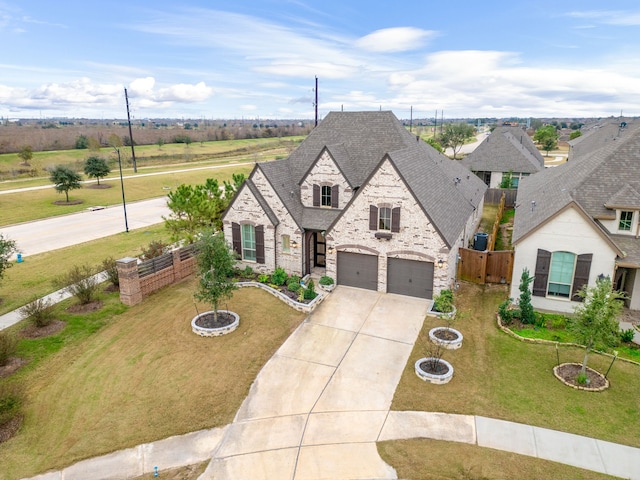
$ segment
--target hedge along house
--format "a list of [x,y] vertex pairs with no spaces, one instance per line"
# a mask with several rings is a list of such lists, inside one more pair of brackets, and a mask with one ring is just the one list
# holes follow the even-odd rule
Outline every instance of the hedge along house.
[[467,246],[480,220],[486,186],[457,162],[452,161],[410,133],[391,112],[331,112],[287,159],[257,164],[247,180],[237,193],[223,217],[225,235],[241,258],[241,264],[262,272],[270,272],[280,266],[290,273],[305,275],[315,270],[333,277],[339,284],[427,298],[450,286],[455,278],[458,247]]
[[483,180],[489,188],[499,188],[503,180],[507,175],[511,175],[511,187],[517,188],[521,179],[525,177],[544,170],[544,159],[526,132],[521,127],[497,127],[476,149],[462,160],[462,164]]
[[[518,278],[525,267],[534,275],[532,304],[535,308],[571,313],[579,300],[575,293],[584,285],[593,286],[600,275],[608,276],[613,280],[615,288],[627,293],[626,305],[631,309],[640,310],[640,157],[640,124],[630,124],[622,128],[617,128],[615,137],[610,137],[610,129],[603,129],[601,135],[587,139],[592,148],[575,150],[579,155],[573,155],[569,162],[527,178],[521,184],[518,193],[514,222],[513,243],[515,249],[514,278]],[[518,281],[511,286],[511,297],[518,298]]]

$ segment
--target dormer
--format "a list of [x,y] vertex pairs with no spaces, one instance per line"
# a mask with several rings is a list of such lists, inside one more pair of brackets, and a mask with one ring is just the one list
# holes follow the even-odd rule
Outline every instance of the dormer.
[[353,191],[345,176],[328,147],[324,147],[321,153],[312,164],[300,182],[301,201],[304,207],[328,208],[343,209],[351,198]]
[[[635,188],[628,184],[626,184],[618,191],[605,203],[605,207],[612,210],[611,221],[601,221],[609,232],[613,234],[627,235],[636,237],[640,235],[640,194]],[[615,220],[612,218],[615,211]]]

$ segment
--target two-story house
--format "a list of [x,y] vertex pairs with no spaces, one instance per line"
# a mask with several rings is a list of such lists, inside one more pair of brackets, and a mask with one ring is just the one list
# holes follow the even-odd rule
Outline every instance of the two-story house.
[[586,147],[575,148],[569,162],[524,179],[519,188],[514,220],[513,241],[515,254],[511,297],[518,298],[518,280],[525,266],[534,276],[532,305],[537,308],[572,313],[579,298],[575,294],[584,285],[593,286],[600,275],[609,276],[617,289],[627,293],[627,307],[640,310],[640,223],[640,122],[631,123],[595,131],[584,139]]
[[337,280],[338,284],[428,298],[451,285],[455,278],[458,247],[468,245],[481,218],[485,185],[457,162],[452,161],[410,133],[391,112],[331,112],[288,158],[274,162],[258,163],[231,203],[223,218],[225,236],[240,256],[241,264],[262,272],[270,272],[280,266],[290,273],[305,275],[317,268]]

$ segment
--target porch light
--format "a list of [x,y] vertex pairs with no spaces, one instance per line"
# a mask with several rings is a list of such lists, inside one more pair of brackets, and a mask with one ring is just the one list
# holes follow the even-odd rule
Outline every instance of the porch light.
[[335,250],[334,247],[328,247],[327,252],[329,254],[333,254]]
[[298,243],[294,240],[292,240],[290,245],[291,245],[292,248],[296,248],[298,247]]
[[437,264],[438,268],[444,268],[445,264],[444,260],[440,258],[439,260],[438,258]]

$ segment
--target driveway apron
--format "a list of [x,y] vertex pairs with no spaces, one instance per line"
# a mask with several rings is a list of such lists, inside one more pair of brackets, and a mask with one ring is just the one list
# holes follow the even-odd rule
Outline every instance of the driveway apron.
[[339,286],[296,330],[262,369],[216,451],[201,479],[289,479],[296,480],[327,479],[397,479],[395,471],[378,456],[376,444],[388,414],[395,390],[421,327],[429,304],[427,300]]

